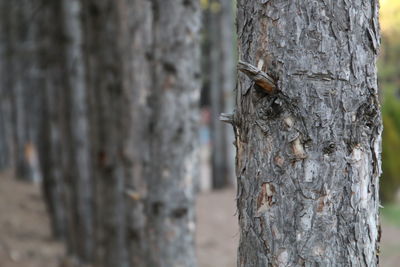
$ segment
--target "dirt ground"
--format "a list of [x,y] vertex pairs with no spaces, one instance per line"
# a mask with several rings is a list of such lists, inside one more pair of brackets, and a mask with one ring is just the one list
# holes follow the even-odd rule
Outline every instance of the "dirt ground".
[[[41,198],[39,186],[17,181],[11,178],[10,173],[2,173],[0,177],[0,267],[58,267],[64,252],[63,246],[52,239],[48,227],[49,223],[44,204]],[[197,206],[197,251],[199,263],[199,267],[231,267],[236,266],[236,248],[239,237],[234,204],[235,193],[233,189],[199,194]],[[381,266],[385,267],[400,266],[400,229],[390,225],[383,224],[383,232]]]
[[63,254],[63,246],[52,239],[49,230],[49,222],[45,207],[40,194],[40,187],[37,185],[15,181],[9,173],[3,174],[0,177],[0,267],[55,267],[59,265],[60,258]]

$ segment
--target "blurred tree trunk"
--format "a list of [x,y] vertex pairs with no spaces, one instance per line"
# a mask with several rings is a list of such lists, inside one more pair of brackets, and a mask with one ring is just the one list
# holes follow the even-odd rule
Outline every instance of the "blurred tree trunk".
[[[40,94],[43,96],[40,128],[39,155],[43,177],[42,187],[48,211],[50,215],[52,232],[56,238],[63,239],[67,237],[66,211],[65,200],[65,188],[63,172],[62,144],[63,140],[62,127],[62,109],[60,108],[63,104],[64,100],[61,96],[61,92],[66,90],[65,83],[64,60],[62,51],[64,47],[61,14],[61,8],[59,2],[47,0],[41,8],[38,16],[38,28],[40,39],[38,42],[38,54],[39,62],[37,71],[41,74],[41,83]],[[50,21],[54,23],[47,23]]]
[[101,266],[124,266],[128,264],[135,266],[193,266],[195,258],[194,251],[194,195],[193,188],[195,175],[197,102],[199,90],[198,49],[199,9],[197,1],[186,1],[185,3],[137,0],[132,2],[126,1],[89,1],[85,6],[87,17],[87,26],[90,99],[91,103],[91,121],[93,148],[95,186],[96,190],[96,265]]
[[9,1],[1,0],[0,3],[0,16],[1,20],[0,27],[0,89],[0,170],[13,167],[13,153],[12,110],[11,100],[10,79],[9,67],[11,66],[10,59],[9,25],[10,24],[9,17]]
[[[11,108],[9,95],[6,89],[1,84],[0,91],[0,171],[4,170],[11,167],[12,148],[11,143],[12,145],[12,134],[10,130],[12,125],[11,114]],[[1,77],[5,77],[1,74],[0,75]],[[0,56],[2,58],[4,56]],[[2,72],[4,70],[0,70]]]
[[121,49],[120,18],[118,7],[120,1],[104,0],[89,0],[84,2],[88,60],[89,79],[90,119],[92,150],[94,186],[95,215],[95,255],[94,262],[95,266],[127,266],[125,202],[125,179],[124,158],[125,130],[130,124],[123,124],[125,114],[129,113],[132,106],[127,105],[123,89],[123,73],[122,62],[124,53]]
[[65,160],[64,171],[68,186],[67,195],[67,205],[69,219],[68,223],[69,227],[68,244],[70,254],[84,263],[90,263],[93,259],[94,234],[93,225],[93,182],[91,178],[92,170],[90,150],[89,121],[88,92],[84,47],[84,25],[82,19],[82,15],[83,9],[81,0],[63,0],[61,4],[62,9],[63,27],[65,42],[65,52],[64,56],[65,66],[65,71],[68,75],[66,81],[67,88],[62,95],[66,105],[63,113],[67,115],[65,120],[64,143]]
[[235,85],[234,62],[234,56],[233,23],[233,4],[231,0],[214,0],[209,2],[203,18],[205,25],[206,44],[205,53],[205,62],[203,70],[208,78],[208,86],[211,109],[211,128],[212,152],[212,180],[213,188],[222,188],[233,182],[233,148],[232,144],[233,140],[229,127],[218,120],[219,114],[233,109],[233,93]]
[[153,50],[148,54],[151,58],[151,63],[149,71],[152,75],[152,81],[147,98],[147,103],[150,109],[150,116],[146,128],[147,137],[145,141],[149,148],[149,159],[146,163],[144,173],[147,183],[146,216],[147,214],[148,261],[144,266],[195,266],[194,233],[194,203],[195,199],[194,190],[194,185],[197,175],[198,157],[197,134],[199,94],[200,86],[199,42],[200,14],[199,0],[174,1],[152,0],[152,18]]
[[14,144],[13,159],[17,177],[23,179],[33,181],[39,181],[41,178],[39,163],[37,155],[37,146],[39,138],[39,130],[41,99],[38,86],[40,78],[37,71],[37,25],[35,13],[39,5],[38,1],[17,0],[5,4],[4,24],[6,28],[4,32],[6,40],[5,56],[4,63],[7,67],[7,76],[6,81],[7,89],[10,94]]
[[10,13],[8,27],[9,25],[8,35],[9,41],[9,45],[7,53],[9,53],[10,61],[9,70],[11,74],[9,86],[11,92],[13,121],[14,143],[15,150],[14,159],[17,177],[25,179],[28,179],[28,165],[26,160],[24,147],[27,142],[26,119],[26,108],[24,105],[24,90],[26,85],[25,74],[26,59],[22,55],[23,45],[26,44],[27,32],[28,27],[22,31],[22,27],[25,26],[23,22],[24,18],[26,21],[26,6],[23,5],[22,1],[16,1],[9,4],[8,12]]
[[[19,134],[16,144],[26,148],[27,144],[36,144],[35,132],[40,128],[40,153],[44,175],[44,192],[56,237],[65,237],[69,257],[64,263],[76,266],[91,264],[98,266],[195,266],[194,243],[194,181],[197,171],[197,126],[199,87],[199,53],[198,48],[200,20],[198,0],[168,2],[140,0],[86,0],[40,1],[41,5],[21,0],[16,5],[10,3],[10,26],[9,41],[10,69],[19,72],[10,79],[14,99],[15,132]],[[27,37],[20,33],[28,23],[34,17],[35,47],[20,45]],[[31,86],[41,85],[37,91],[43,104],[40,114],[34,107],[24,105],[32,95]],[[27,16],[28,7],[36,11]],[[29,57],[25,67],[24,55]],[[36,80],[34,69],[40,76]]]
[[[240,58],[273,77],[276,89],[267,86],[259,80],[254,82],[242,73],[239,77],[236,112],[234,118],[237,153],[238,207],[241,236],[239,245],[238,266],[378,266],[380,236],[378,210],[379,203],[380,149],[382,127],[377,92],[376,66],[375,62],[379,46],[378,1],[289,1],[251,1],[239,0],[237,22]],[[262,77],[259,72],[252,72],[248,65],[239,63],[239,68],[245,70],[249,76],[258,74],[256,80]]]
[[145,231],[146,220],[145,211],[147,183],[145,167],[151,159],[149,158],[148,129],[150,109],[147,98],[150,94],[150,89],[152,86],[153,78],[151,68],[152,43],[153,39],[152,32],[152,8],[151,1],[138,0],[132,1],[128,0],[124,0],[120,2],[119,8],[121,20],[121,46],[123,53],[122,65],[124,78],[122,82],[125,101],[125,107],[123,119],[124,130],[123,161],[126,175],[125,184],[126,206],[127,244],[128,261],[131,266],[146,266],[147,252],[148,246],[147,242],[148,238]]

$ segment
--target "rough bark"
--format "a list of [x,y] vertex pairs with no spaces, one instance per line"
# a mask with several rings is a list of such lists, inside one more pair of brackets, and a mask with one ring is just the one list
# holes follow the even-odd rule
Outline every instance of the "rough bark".
[[237,28],[239,39],[239,57],[243,61],[250,64],[274,78],[278,91],[272,94],[266,92],[245,74],[239,74],[235,114],[234,118],[237,154],[236,166],[238,185],[238,207],[240,231],[238,266],[377,266],[379,250],[378,179],[380,175],[380,148],[382,127],[377,92],[376,57],[379,46],[378,0],[365,2],[360,0],[344,1],[252,1],[238,0]]

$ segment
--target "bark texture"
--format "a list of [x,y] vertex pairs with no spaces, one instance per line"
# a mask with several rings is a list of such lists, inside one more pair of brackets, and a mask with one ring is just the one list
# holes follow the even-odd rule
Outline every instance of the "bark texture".
[[250,64],[274,78],[278,91],[271,94],[266,92],[245,74],[239,74],[236,104],[237,108],[234,117],[237,153],[238,207],[241,238],[237,266],[377,266],[380,236],[378,210],[378,179],[381,173],[380,164],[381,122],[375,63],[379,46],[378,1],[330,1],[252,1],[238,0],[237,28],[239,39],[239,56],[241,60]]

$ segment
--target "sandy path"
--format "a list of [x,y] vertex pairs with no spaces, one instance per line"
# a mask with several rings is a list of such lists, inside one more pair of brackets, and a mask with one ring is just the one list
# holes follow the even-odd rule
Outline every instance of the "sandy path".
[[59,261],[63,253],[63,249],[62,245],[54,241],[51,237],[49,229],[49,223],[45,207],[41,198],[39,186],[27,183],[17,181],[11,178],[10,172],[0,176],[0,267],[55,267],[59,265]]
[[197,252],[200,267],[229,267],[236,266],[236,250],[239,238],[237,222],[237,218],[235,215],[235,195],[234,190],[230,189],[209,193],[204,193],[199,196],[197,204],[197,219],[198,223],[197,228]]
[[[34,185],[16,181],[9,173],[0,175],[0,267],[57,267],[63,254],[63,246],[52,239],[48,227],[48,219],[44,205],[40,195],[40,188]],[[198,222],[196,239],[199,267],[236,267],[236,249],[239,237],[238,233],[237,220],[235,213],[235,193],[233,189],[228,189],[215,192],[199,194],[197,205],[197,218]],[[383,227],[381,267],[395,267],[400,266],[400,229],[385,223]]]

